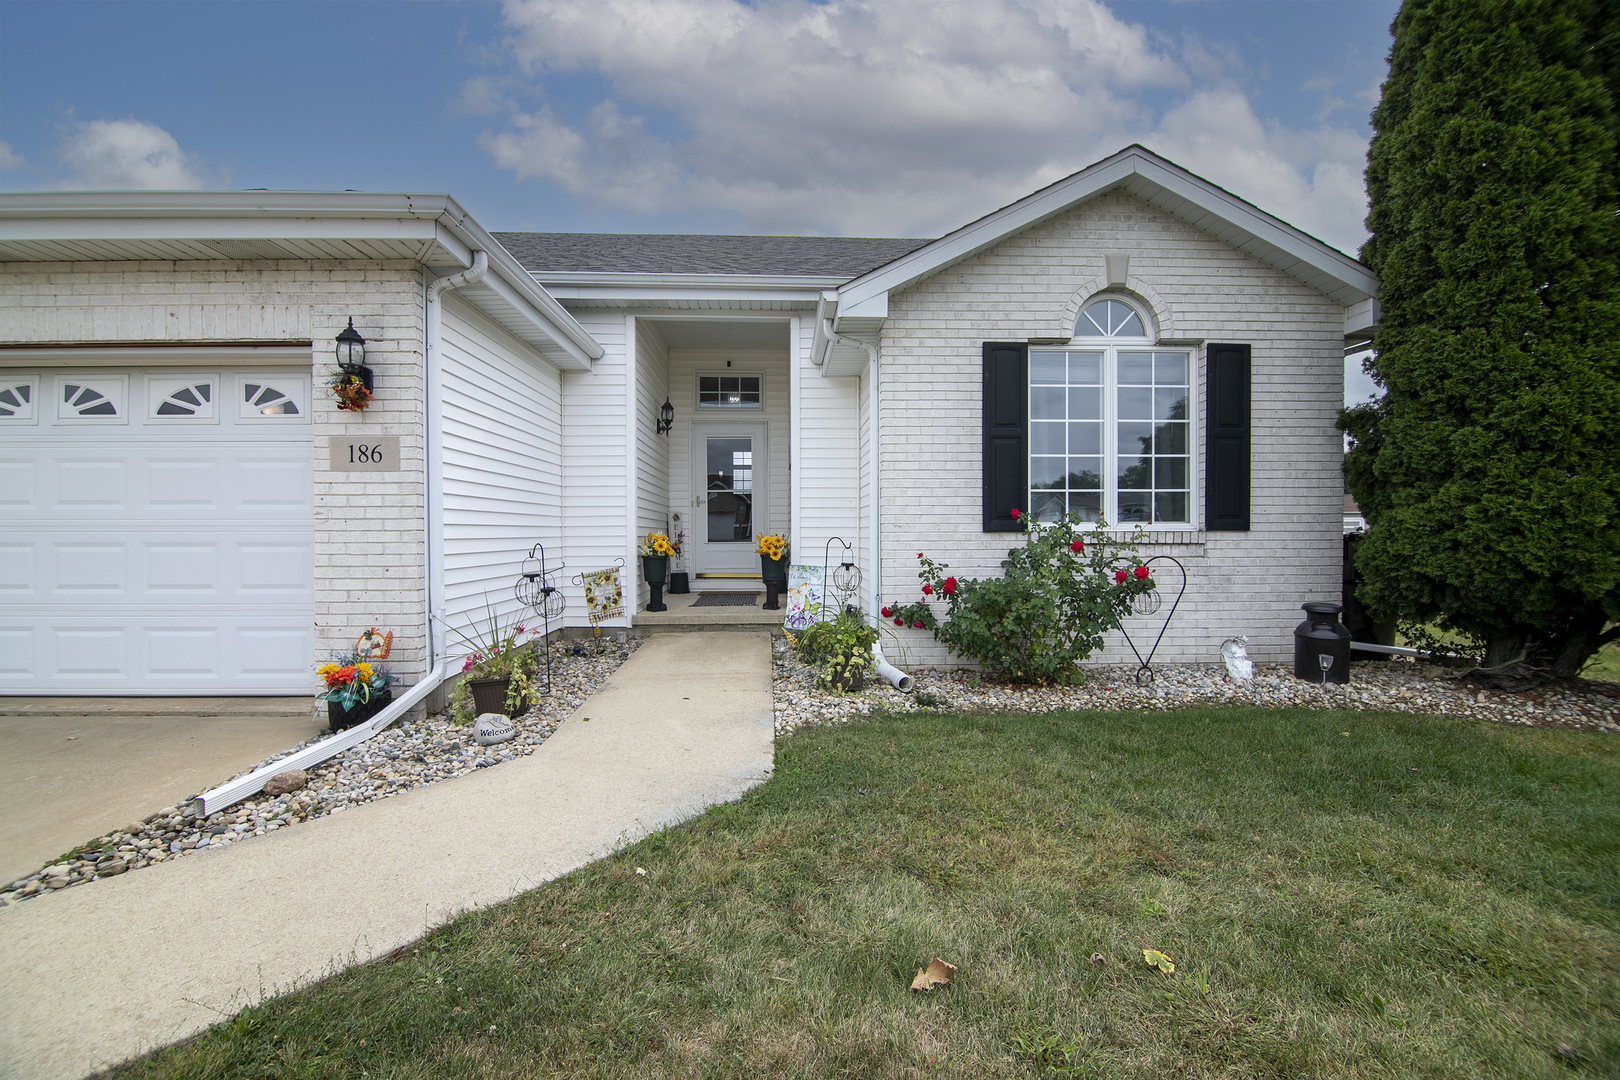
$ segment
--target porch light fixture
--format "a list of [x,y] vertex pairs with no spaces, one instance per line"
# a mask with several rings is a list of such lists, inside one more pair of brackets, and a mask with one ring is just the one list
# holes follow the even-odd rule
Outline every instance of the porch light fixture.
[[364,364],[365,340],[354,328],[351,316],[347,327],[336,336],[336,359],[341,369],[348,372],[357,372]]
[[666,400],[660,410],[660,414],[656,424],[656,434],[667,434],[672,430],[674,417],[674,410],[670,400],[666,395]]

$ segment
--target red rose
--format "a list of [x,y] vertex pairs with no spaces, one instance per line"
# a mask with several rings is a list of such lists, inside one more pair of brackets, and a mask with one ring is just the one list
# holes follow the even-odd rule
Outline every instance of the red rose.
[[957,579],[950,577],[943,582],[943,593],[947,596],[953,595],[957,587]]
[[1083,552],[1084,548],[1083,542],[1079,540],[1071,541],[1070,547],[1071,551],[1075,553]]
[[893,620],[895,625],[904,627],[905,621],[902,617],[897,617]]
[[923,559],[924,557],[924,553],[920,552],[916,555],[918,559]]
[[1011,509],[1011,516],[1014,521],[1020,520],[1021,512],[1018,508]]
[[892,616],[892,612],[890,608],[885,607],[881,609],[881,613],[883,617],[887,618]]
[[1127,579],[1127,574],[1125,570],[1116,571],[1115,578],[1117,584],[1123,584]]
[[1140,580],[1146,579],[1149,575],[1149,569],[1144,565],[1135,568],[1134,574],[1137,579]]
[[918,629],[924,628],[924,624],[922,622],[918,621],[913,623],[913,627]]
[[933,594],[933,587],[929,584],[924,584],[922,587],[922,591],[925,596]]

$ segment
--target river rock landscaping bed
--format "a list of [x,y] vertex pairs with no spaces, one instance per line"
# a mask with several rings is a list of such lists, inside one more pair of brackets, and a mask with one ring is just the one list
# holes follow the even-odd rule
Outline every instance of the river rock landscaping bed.
[[[573,642],[554,645],[552,692],[526,714],[515,719],[516,738],[487,748],[473,742],[473,724],[456,725],[443,713],[397,723],[376,736],[309,769],[303,788],[273,796],[263,792],[210,815],[199,816],[194,802],[178,804],[80,847],[57,863],[0,890],[0,906],[201,852],[219,849],[351,807],[389,797],[419,785],[446,780],[530,754],[630,656],[640,642],[634,638],[622,643],[603,638],[600,654],[594,642],[585,642],[575,656]],[[276,762],[320,740],[315,738],[262,761],[238,776]]]
[[904,694],[881,681],[854,695],[817,690],[815,668],[802,662],[785,641],[778,640],[773,659],[776,734],[782,736],[805,724],[846,722],[882,710],[902,711],[923,708],[962,712],[1010,711],[1015,712],[1162,710],[1211,705],[1251,705],[1273,708],[1320,708],[1442,715],[1504,723],[1620,732],[1620,683],[1571,680],[1520,693],[1480,690],[1458,680],[1459,670],[1403,659],[1354,663],[1349,685],[1309,683],[1294,677],[1289,664],[1256,664],[1252,682],[1230,680],[1223,665],[1155,666],[1155,679],[1145,687],[1135,684],[1135,666],[1087,667],[1085,684],[1072,687],[1021,686],[963,670],[909,669],[916,682],[913,694]]

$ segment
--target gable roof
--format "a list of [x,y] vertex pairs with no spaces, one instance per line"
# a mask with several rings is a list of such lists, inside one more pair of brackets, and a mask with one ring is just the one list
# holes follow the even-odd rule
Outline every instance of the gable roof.
[[762,275],[855,278],[929,243],[927,239],[717,235],[548,233],[498,232],[493,235],[529,272],[542,276],[577,273]]
[[1109,190],[1124,190],[1348,307],[1371,303],[1376,291],[1376,276],[1355,259],[1139,145],[1132,146],[869,272],[839,288],[839,315],[904,288]]

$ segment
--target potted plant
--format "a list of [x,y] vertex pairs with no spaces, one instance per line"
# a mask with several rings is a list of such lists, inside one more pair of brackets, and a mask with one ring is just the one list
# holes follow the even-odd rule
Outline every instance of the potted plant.
[[779,596],[786,588],[789,547],[787,539],[784,535],[763,535],[758,538],[756,549],[761,558],[761,572],[767,595],[764,609],[779,610]]
[[670,558],[676,554],[677,550],[667,535],[650,531],[638,549],[643,565],[643,576],[651,591],[649,603],[646,610],[655,612],[668,610],[662,599],[662,591],[667,578]]
[[538,660],[528,640],[533,633],[521,623],[519,614],[503,620],[486,601],[487,620],[465,632],[452,628],[469,651],[462,668],[462,678],[452,698],[452,719],[459,723],[469,722],[482,713],[491,712],[514,718],[521,715],[538,696],[536,681]]
[[369,720],[391,702],[393,677],[386,668],[374,665],[365,653],[350,653],[318,668],[317,674],[323,679],[326,689],[319,697],[326,701],[331,730],[335,733]]
[[835,619],[814,624],[796,638],[796,648],[806,660],[820,663],[821,669],[817,682],[821,689],[852,693],[864,687],[867,672],[873,664],[872,646],[878,639],[878,630],[867,623],[864,617],[857,612],[845,610]]

